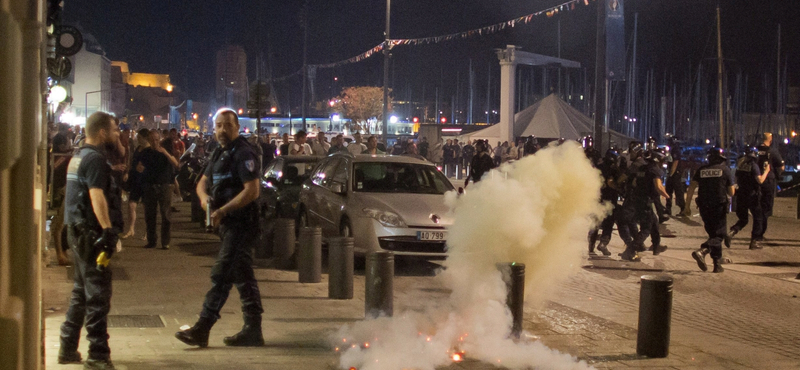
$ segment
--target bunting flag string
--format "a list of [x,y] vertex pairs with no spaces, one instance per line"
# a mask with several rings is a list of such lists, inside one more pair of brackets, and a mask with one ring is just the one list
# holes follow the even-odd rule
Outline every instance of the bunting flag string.
[[[509,28],[513,28],[520,24],[527,24],[531,22],[534,17],[544,15],[548,17],[552,17],[564,11],[575,10],[577,4],[582,3],[588,7],[590,0],[570,0],[558,5],[526,15],[488,26],[462,32],[430,37],[407,39],[392,39],[388,40],[389,49],[399,45],[416,45],[437,43],[472,37],[476,35],[481,36],[487,35],[499,32]],[[387,44],[387,40],[372,48],[365,52],[350,58],[331,63],[321,64],[312,64],[308,66],[311,68],[332,68],[362,61],[384,50]],[[297,75],[302,74],[303,68],[292,74],[272,79],[272,81],[282,81]]]

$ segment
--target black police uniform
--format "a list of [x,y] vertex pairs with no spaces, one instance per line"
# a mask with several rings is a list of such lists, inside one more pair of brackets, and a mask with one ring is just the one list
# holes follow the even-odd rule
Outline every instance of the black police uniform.
[[681,209],[678,214],[682,213],[685,207],[685,182],[683,178],[684,168],[685,168],[679,148],[675,148],[671,151],[670,158],[672,158],[668,162],[668,171],[671,171],[673,166],[678,165],[675,171],[672,175],[668,175],[665,186],[665,189],[670,198],[666,200],[666,214],[671,214],[672,200],[674,198],[677,206]]
[[761,189],[761,198],[760,202],[763,215],[762,220],[762,226],[760,229],[760,235],[757,235],[758,240],[762,240],[764,234],[767,230],[768,222],[768,218],[772,215],[774,200],[777,190],[777,178],[781,175],[779,169],[784,166],[784,162],[780,154],[776,148],[769,146],[762,145],[758,146],[759,164],[763,173],[766,163],[769,163],[771,169],[764,182],[760,185]]
[[738,188],[735,194],[736,200],[736,213],[738,220],[730,229],[736,234],[748,224],[748,211],[753,215],[753,226],[751,234],[751,239],[756,240],[763,235],[762,227],[764,214],[761,208],[761,187],[757,180],[762,174],[760,167],[756,158],[744,156],[738,160],[735,175]]
[[81,329],[85,323],[89,345],[89,358],[97,360],[109,360],[110,350],[108,343],[107,320],[112,292],[112,275],[109,269],[98,270],[96,260],[101,251],[95,245],[103,230],[94,213],[89,192],[93,188],[102,189],[106,199],[110,219],[112,226],[111,232],[116,235],[123,230],[123,220],[120,189],[112,177],[112,169],[105,153],[95,146],[86,145],[71,159],[67,173],[65,222],[67,226],[67,239],[74,256],[74,284],[65,321],[61,327],[59,355],[69,356],[77,352]]
[[628,192],[620,213],[620,235],[626,243],[626,250],[622,257],[633,257],[636,251],[643,251],[646,238],[650,236],[654,247],[660,247],[660,235],[658,231],[658,219],[653,210],[653,198],[657,192],[653,183],[655,179],[661,178],[662,172],[657,164],[647,162],[642,158],[637,158],[630,166],[628,172]]
[[618,200],[620,195],[618,190],[608,185],[609,181],[617,182],[621,174],[616,161],[604,159],[599,167],[603,180],[603,184],[601,188],[601,195],[600,199],[602,203],[609,203],[613,206],[612,213],[606,216],[601,222],[598,228],[591,230],[589,236],[589,250],[591,254],[594,250],[594,246],[598,238],[599,231],[602,230],[602,234],[599,235],[600,244],[598,249],[606,255],[610,255],[606,249],[611,239],[614,223],[619,217],[619,211]]
[[473,157],[470,166],[469,177],[472,181],[476,183],[481,181],[483,175],[495,167],[494,162],[487,152],[483,152],[478,154]]
[[[253,259],[252,252],[257,235],[252,232],[258,221],[258,212],[256,202],[251,203],[228,214],[222,219],[219,231],[222,243],[218,257],[211,271],[212,286],[206,296],[200,316],[211,325],[220,318],[220,312],[226,301],[233,284],[237,287],[242,303],[242,309],[246,325],[256,325],[260,327],[263,310],[259,291],[252,266]],[[209,206],[213,209],[217,209],[230,201],[244,189],[244,184],[258,178],[260,166],[256,152],[244,137],[239,136],[228,145],[220,148],[213,153],[205,174],[209,182],[208,186],[212,200]]]
[[475,155],[475,148],[471,143],[467,142],[462,149],[462,155],[463,165],[469,172],[469,168],[466,168],[471,165],[472,159]]
[[727,235],[727,225],[728,191],[729,187],[734,185],[734,180],[731,171],[725,162],[703,165],[695,172],[692,179],[698,183],[698,196],[696,200],[709,240],[705,244],[709,250],[712,258],[716,261],[722,257],[722,244]]

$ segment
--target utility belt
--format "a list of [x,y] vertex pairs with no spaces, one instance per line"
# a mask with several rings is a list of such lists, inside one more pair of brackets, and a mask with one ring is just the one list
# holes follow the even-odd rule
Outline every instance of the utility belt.
[[94,249],[93,244],[99,238],[103,231],[98,227],[91,226],[85,222],[81,222],[79,223],[70,224],[66,226],[72,231],[75,238],[75,245],[71,245],[75,250],[81,259],[85,261],[93,261],[99,252]]

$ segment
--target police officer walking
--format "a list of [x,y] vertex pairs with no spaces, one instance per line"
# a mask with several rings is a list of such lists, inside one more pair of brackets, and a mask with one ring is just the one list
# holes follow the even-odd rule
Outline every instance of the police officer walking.
[[116,249],[119,234],[123,227],[120,189],[113,179],[111,166],[104,148],[109,144],[116,144],[120,135],[119,129],[113,117],[105,112],[96,112],[86,120],[86,143],[70,161],[67,174],[65,222],[67,226],[67,239],[74,256],[74,284],[65,321],[61,327],[58,363],[63,364],[82,362],[78,348],[81,329],[85,323],[89,345],[88,359],[84,365],[85,369],[114,369],[110,356],[110,349],[108,343],[107,318],[110,308],[112,276],[110,271],[104,266],[102,257],[110,258]]
[[175,333],[176,338],[189,345],[207,347],[210,329],[220,317],[220,312],[226,301],[233,284],[237,287],[242,303],[244,326],[241,331],[233,336],[224,338],[224,343],[229,346],[262,346],[264,342],[261,327],[263,309],[260,295],[252,266],[252,249],[257,238],[252,232],[258,214],[255,200],[259,197],[260,187],[258,180],[260,165],[254,149],[239,133],[239,123],[237,114],[229,109],[222,109],[215,116],[215,134],[221,146],[213,154],[205,172],[197,185],[197,193],[203,208],[212,207],[211,220],[214,227],[218,226],[221,239],[221,247],[217,260],[211,270],[212,287],[207,294],[199,320],[191,328]]
[[690,202],[697,188],[698,192],[697,204],[709,239],[701,245],[700,249],[691,253],[702,271],[707,271],[707,265],[705,261],[705,256],[710,253],[714,264],[713,273],[720,273],[724,271],[721,265],[722,251],[722,243],[728,239],[727,226],[727,219],[728,197],[735,194],[734,180],[728,165],[723,149],[715,147],[708,150],[708,163],[702,166],[694,173],[687,195],[686,211],[690,212]]
[[594,254],[595,245],[598,239],[599,230],[602,230],[597,248],[604,256],[610,256],[611,252],[607,248],[612,236],[614,222],[618,219],[618,203],[619,193],[618,180],[621,174],[617,162],[619,154],[615,149],[612,148],[607,150],[602,162],[599,166],[599,169],[603,178],[603,184],[601,188],[601,197],[600,199],[602,203],[610,203],[613,207],[612,213],[608,215],[603,219],[598,228],[591,230],[589,236],[589,254]]
[[767,163],[771,170],[765,181],[760,185],[761,189],[761,208],[763,213],[762,222],[762,226],[760,229],[760,235],[757,235],[757,240],[762,241],[768,225],[768,219],[772,214],[774,201],[777,191],[777,180],[781,175],[784,169],[784,162],[778,150],[772,145],[773,137],[771,133],[767,132],[762,135],[762,143],[758,146],[759,164],[761,166],[762,172],[766,172]]
[[[730,229],[728,241],[734,236],[743,228],[748,224],[748,210],[753,216],[753,226],[751,234],[750,249],[762,249],[757,240],[763,235],[762,228],[764,215],[761,208],[761,190],[760,185],[764,183],[770,172],[770,167],[767,162],[763,174],[758,163],[758,148],[750,146],[746,148],[744,156],[738,159],[735,175],[738,188],[735,195],[736,199],[736,214],[739,220]],[[730,247],[729,241],[726,246]]]

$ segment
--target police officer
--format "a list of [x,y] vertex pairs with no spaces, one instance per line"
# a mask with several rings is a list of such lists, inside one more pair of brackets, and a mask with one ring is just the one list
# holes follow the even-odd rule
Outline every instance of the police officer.
[[493,160],[489,153],[489,149],[485,140],[477,140],[476,147],[477,153],[472,159],[470,166],[469,173],[465,180],[464,187],[466,188],[470,180],[476,183],[480,181],[483,175],[495,167],[494,161]]
[[[607,248],[611,238],[614,223],[618,218],[618,204],[619,192],[618,181],[621,174],[618,165],[619,152],[615,149],[611,148],[607,150],[599,166],[599,169],[603,178],[603,184],[601,188],[601,203],[611,203],[613,208],[612,213],[606,216],[602,221],[599,228],[603,232],[600,236],[600,243],[597,247],[598,251],[602,252],[604,256],[610,256],[611,252]],[[589,240],[589,253],[594,255],[595,243],[597,242],[599,230],[596,228],[590,231]]]
[[599,151],[597,151],[593,144],[593,140],[592,136],[587,136],[582,139],[582,145],[584,149],[584,152],[586,156],[590,161],[595,168],[600,164],[601,158]]
[[81,328],[85,323],[89,345],[88,359],[84,365],[86,369],[114,369],[110,356],[107,328],[107,317],[110,307],[112,276],[109,270],[98,264],[98,258],[103,251],[108,258],[114,253],[123,224],[120,189],[112,177],[112,169],[104,149],[107,145],[118,143],[120,134],[119,129],[113,117],[105,112],[96,112],[87,119],[85,144],[71,160],[68,167],[66,191],[66,209],[67,239],[74,256],[74,284],[65,321],[61,327],[58,363],[80,363],[81,357],[78,348]]
[[777,190],[777,180],[781,175],[784,169],[784,162],[779,152],[776,147],[772,146],[773,138],[771,133],[767,132],[762,135],[762,143],[758,146],[759,162],[762,172],[766,172],[767,163],[771,170],[765,181],[760,185],[761,189],[761,208],[763,213],[762,222],[762,226],[760,229],[760,235],[756,235],[759,241],[763,240],[764,233],[767,231],[768,222],[768,218],[772,215],[774,200]]
[[690,201],[694,195],[695,189],[699,188],[697,202],[702,220],[709,239],[701,245],[700,249],[691,253],[702,271],[707,271],[707,265],[705,261],[705,256],[710,253],[714,264],[713,273],[720,273],[724,271],[721,265],[722,251],[722,244],[728,236],[727,231],[727,219],[728,197],[734,195],[735,191],[733,177],[727,163],[727,159],[722,149],[718,147],[710,148],[707,155],[708,163],[700,167],[693,175],[687,195],[687,210],[690,210]]
[[224,338],[224,343],[229,346],[260,346],[264,344],[261,326],[263,312],[259,290],[252,267],[252,247],[258,236],[252,233],[258,213],[255,201],[259,196],[260,186],[258,182],[260,165],[255,151],[245,139],[239,135],[239,123],[237,114],[229,109],[222,109],[215,115],[215,134],[221,147],[213,153],[205,173],[198,182],[197,193],[203,208],[212,207],[211,220],[214,227],[218,226],[221,239],[221,249],[211,272],[212,287],[207,294],[199,320],[190,328],[176,333],[176,338],[189,345],[204,347],[208,346],[209,330],[220,317],[220,312],[233,285],[237,287],[242,303],[244,326],[240,333]]
[[761,189],[760,185],[764,183],[770,172],[770,165],[766,164],[766,169],[762,174],[761,167],[758,163],[758,148],[750,146],[745,149],[745,155],[738,159],[735,175],[738,188],[736,192],[736,213],[739,221],[730,228],[728,243],[725,245],[730,247],[729,240],[748,224],[748,210],[753,216],[753,226],[751,234],[750,249],[762,249],[758,242],[758,238],[763,235],[761,228],[763,225],[762,217],[764,217],[761,207],[760,201]]
[[534,135],[530,135],[526,140],[525,144],[524,145],[524,155],[526,156],[535,154],[540,148],[538,141]]

